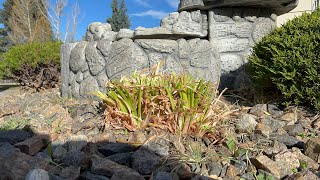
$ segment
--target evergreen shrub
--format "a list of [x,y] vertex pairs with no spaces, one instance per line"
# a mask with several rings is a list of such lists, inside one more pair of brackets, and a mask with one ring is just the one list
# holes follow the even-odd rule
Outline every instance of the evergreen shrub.
[[60,50],[61,42],[48,42],[46,43],[34,43],[18,45],[13,47],[8,51],[2,55],[2,59],[3,59],[0,63],[0,78],[11,78],[22,85],[27,86],[38,89],[43,88],[50,88],[55,87],[59,80],[60,66]]
[[253,49],[253,54],[248,65],[248,73],[252,76],[253,83],[257,90],[265,93],[267,92],[280,95],[282,103],[285,105],[307,105],[320,110],[320,10],[317,10],[310,14],[306,13],[301,16],[290,21],[267,36],[263,38],[261,42],[256,45]]

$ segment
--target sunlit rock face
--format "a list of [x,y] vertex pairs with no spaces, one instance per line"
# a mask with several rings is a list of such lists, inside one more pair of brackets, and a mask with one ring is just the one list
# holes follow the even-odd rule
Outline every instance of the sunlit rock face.
[[299,0],[181,0],[180,2],[179,11],[194,9],[202,9],[202,10],[214,8],[227,7],[253,7],[266,8],[271,9],[278,15],[288,12],[295,8],[298,4]]

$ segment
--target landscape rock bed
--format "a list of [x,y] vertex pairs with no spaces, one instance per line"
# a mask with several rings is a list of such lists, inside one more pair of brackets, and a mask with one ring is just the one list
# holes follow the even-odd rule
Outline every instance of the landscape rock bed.
[[[319,179],[319,150],[320,145],[318,116],[300,108],[292,107],[283,110],[272,104],[259,104],[252,107],[230,106],[234,111],[225,122],[218,125],[215,137],[198,138],[190,136],[181,137],[169,133],[157,128],[149,127],[141,131],[129,132],[123,129],[107,126],[101,112],[99,104],[93,101],[80,101],[61,99],[57,88],[53,90],[37,93],[22,92],[0,97],[2,104],[0,117],[0,161],[0,179],[93,179],[148,179],[152,177],[156,179],[215,179],[272,179]],[[15,106],[16,110],[2,107]],[[20,119],[31,119],[25,122]],[[58,125],[63,122],[64,126]],[[51,117],[50,121],[46,118]],[[197,160],[200,156],[201,160]]]

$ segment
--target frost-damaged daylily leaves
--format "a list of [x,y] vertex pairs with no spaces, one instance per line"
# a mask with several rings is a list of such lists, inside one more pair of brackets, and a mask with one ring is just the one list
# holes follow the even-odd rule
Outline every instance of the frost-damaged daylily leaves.
[[175,74],[160,73],[161,62],[155,67],[142,72],[134,72],[131,77],[123,77],[118,81],[109,81],[106,85],[109,91],[105,94],[97,91],[96,95],[102,99],[107,108],[105,112],[107,122],[116,127],[123,127],[131,131],[149,126],[157,127],[162,129],[166,129],[173,133],[182,134],[191,134],[203,136],[203,135],[214,131],[215,126],[227,109],[219,100],[218,93],[215,84],[207,82],[202,79],[194,79],[189,73],[183,73],[179,75]]

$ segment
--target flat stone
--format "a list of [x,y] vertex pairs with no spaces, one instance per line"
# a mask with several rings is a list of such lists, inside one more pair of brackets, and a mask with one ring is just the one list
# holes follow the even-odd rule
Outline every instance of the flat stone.
[[280,178],[280,170],[276,162],[272,161],[271,159],[266,156],[262,155],[261,155],[254,158],[252,163],[259,169],[262,169],[268,172],[269,172],[274,175],[278,178]]
[[34,169],[30,171],[28,171],[30,172],[26,175],[25,180],[49,180],[50,178],[48,172],[42,169]]
[[134,171],[133,171],[130,169],[126,169],[119,171],[115,172],[111,178],[111,180],[122,180],[126,179],[135,180],[145,180],[145,178],[138,173]]
[[116,41],[117,39],[118,32],[108,31],[107,31],[103,33],[101,39],[102,40]]
[[253,28],[252,23],[246,22],[233,23],[235,22],[231,23],[211,23],[210,25],[210,29],[212,34],[211,36],[212,38],[231,37],[235,36],[239,38],[250,38],[252,33]]
[[129,29],[120,29],[120,30],[117,35],[117,39],[129,38],[130,39],[134,38],[134,31],[133,31]]
[[132,162],[132,166],[135,170],[141,174],[146,175],[150,174],[160,165],[161,161],[160,157],[153,152],[145,148],[140,148],[140,149],[133,153],[132,158],[131,156]]
[[302,125],[298,124],[293,124],[295,125],[289,125],[282,128],[287,131],[287,133],[291,136],[296,136],[302,133],[304,133],[304,127],[303,129]]
[[22,142],[18,143],[14,145],[15,147],[20,149],[20,151],[29,155],[35,155],[37,153],[44,147],[49,143],[49,141],[48,137],[42,136],[35,136]]
[[306,155],[308,156],[315,161],[315,162],[320,163],[320,138],[312,138],[314,139],[309,139],[305,145],[304,150]]
[[244,132],[251,133],[253,132],[255,128],[258,123],[256,121],[254,116],[249,114],[243,114],[241,118],[239,120],[236,125],[236,127],[240,132]]
[[170,53],[170,54],[177,51],[178,45],[178,43],[177,42],[173,40],[157,39],[137,39],[139,40],[135,40],[135,43],[139,45],[141,48],[146,49],[150,51],[164,53]]
[[107,157],[118,153],[127,153],[132,152],[136,149],[134,147],[128,144],[116,143],[110,143],[105,145],[104,145],[98,148],[98,151],[102,154]]
[[105,158],[101,158],[96,155],[92,155],[94,156],[91,156],[92,165],[91,167],[91,171],[96,174],[103,175],[108,177],[112,177],[116,172],[121,171],[127,170],[132,172],[136,172],[134,170],[122,165],[116,163],[110,160]]
[[15,143],[23,141],[32,137],[32,135],[28,132],[21,130],[11,130],[7,131],[0,131],[0,142],[9,142],[11,144],[15,144]]
[[218,39],[211,39],[210,42],[217,47],[219,52],[221,53],[230,52],[239,52],[244,50],[248,48],[249,46],[249,39],[230,38],[220,38]]
[[148,38],[161,38],[173,36],[173,35],[172,31],[162,27],[150,28],[139,27],[135,29],[134,33],[134,37],[139,39]]
[[287,134],[280,134],[282,135],[278,135],[276,138],[279,142],[284,144],[289,147],[294,147],[303,148],[304,146],[304,142],[301,141],[294,137],[290,136]]

